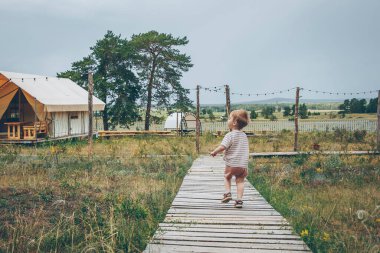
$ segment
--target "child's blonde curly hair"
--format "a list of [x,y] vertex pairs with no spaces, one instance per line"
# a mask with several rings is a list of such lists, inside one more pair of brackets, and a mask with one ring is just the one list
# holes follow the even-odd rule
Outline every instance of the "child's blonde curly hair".
[[249,124],[249,119],[247,111],[241,109],[239,110],[235,110],[230,113],[230,116],[234,122],[236,119],[238,129],[240,130]]

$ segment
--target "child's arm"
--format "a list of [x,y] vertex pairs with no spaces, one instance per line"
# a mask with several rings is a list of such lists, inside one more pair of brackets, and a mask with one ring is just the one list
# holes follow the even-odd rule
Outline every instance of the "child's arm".
[[223,145],[219,145],[221,146],[218,146],[215,150],[210,153],[210,155],[214,157],[215,156],[219,153],[224,151],[226,149]]

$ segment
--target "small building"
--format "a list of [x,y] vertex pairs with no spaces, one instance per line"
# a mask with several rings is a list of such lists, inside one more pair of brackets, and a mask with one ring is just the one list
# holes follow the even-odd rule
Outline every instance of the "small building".
[[166,120],[164,126],[164,130],[180,131],[187,132],[195,131],[196,129],[196,119],[195,115],[191,113],[177,112],[169,115]]
[[[88,134],[88,124],[89,120],[88,103],[88,92],[84,89],[69,79],[0,71],[0,142],[16,143],[27,143],[43,141],[49,139],[59,139],[83,136]],[[103,111],[105,103],[93,96],[93,111]]]

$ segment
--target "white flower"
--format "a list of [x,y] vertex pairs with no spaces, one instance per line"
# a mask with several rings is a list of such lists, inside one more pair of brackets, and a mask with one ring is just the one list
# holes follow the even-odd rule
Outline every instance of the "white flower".
[[360,219],[361,220],[365,218],[366,216],[367,218],[368,212],[364,210],[359,210],[356,212],[358,219]]

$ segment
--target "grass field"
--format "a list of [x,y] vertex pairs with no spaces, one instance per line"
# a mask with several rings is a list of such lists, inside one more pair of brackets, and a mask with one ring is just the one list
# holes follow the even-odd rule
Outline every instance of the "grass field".
[[[2,147],[0,161],[0,252],[140,252],[156,229],[159,221],[162,221],[193,159],[193,153],[189,153],[185,156],[176,156],[186,150],[188,143],[180,139],[163,140],[158,138],[128,138],[128,139],[104,141],[95,145],[95,156],[91,162],[83,155],[87,153],[84,143],[80,142],[41,147],[37,151],[33,148],[23,148],[8,146]],[[146,157],[146,154],[156,153],[169,153],[175,156],[158,157]]]
[[266,158],[254,159],[251,163],[251,170],[249,179],[257,189],[293,226],[296,231],[314,252],[379,252],[380,238],[380,163],[379,156],[337,156],[301,156],[293,158]]
[[[163,219],[186,173],[196,156],[194,137],[163,137],[142,136],[96,141],[94,147],[94,158],[88,161],[86,143],[81,141],[43,144],[38,147],[12,146],[0,146],[0,252],[121,252],[140,252]],[[340,252],[365,251],[375,246],[379,237],[379,214],[375,207],[380,204],[380,162],[378,156],[347,157],[329,156],[314,156],[309,159],[303,156],[294,158],[255,159],[250,163],[251,171],[249,179],[268,200],[293,224],[295,229],[315,252]],[[301,150],[311,150],[313,143],[318,142],[323,150],[373,150],[375,136],[371,134],[357,136],[349,132],[324,133],[316,132],[300,135]],[[250,152],[273,151],[292,151],[293,134],[287,130],[275,135],[258,136],[250,139]],[[209,134],[201,136],[201,153],[208,153],[220,143],[221,139]]]

